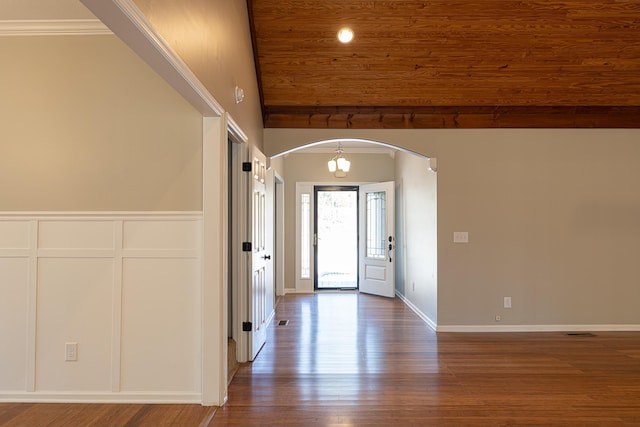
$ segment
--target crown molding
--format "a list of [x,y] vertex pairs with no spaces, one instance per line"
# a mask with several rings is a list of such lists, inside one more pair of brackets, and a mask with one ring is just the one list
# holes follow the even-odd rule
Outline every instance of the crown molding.
[[71,19],[69,20],[0,20],[0,36],[43,36],[94,35],[109,35],[113,34],[99,19]]

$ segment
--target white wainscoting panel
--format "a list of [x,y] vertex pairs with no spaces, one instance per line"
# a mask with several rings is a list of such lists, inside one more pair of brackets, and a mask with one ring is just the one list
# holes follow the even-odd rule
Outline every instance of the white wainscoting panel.
[[16,390],[25,389],[26,385],[27,355],[27,338],[28,333],[27,322],[29,276],[29,259],[20,257],[10,258],[0,257],[0,390]]
[[79,220],[63,219],[61,220],[51,220],[39,221],[38,240],[38,249],[113,249],[114,241],[114,221],[96,220],[89,219],[85,220]]
[[29,221],[0,221],[0,250],[7,251],[7,250],[24,249],[29,249]]
[[173,221],[165,221],[125,220],[123,226],[123,250],[171,248],[178,250],[191,250],[198,247],[200,240],[198,229],[192,222],[186,221],[177,222]]
[[[159,212],[23,213],[0,212],[0,401],[146,402],[181,403],[201,401],[201,253],[202,213]],[[77,361],[65,361],[65,343],[78,343]]]
[[199,308],[200,295],[196,273],[198,264],[196,259],[134,259],[124,259],[123,272],[122,316],[122,380],[121,387],[123,391],[145,391],[150,389],[160,391],[192,391],[199,390],[200,376],[200,312]]
[[[36,391],[110,391],[111,333],[113,266],[113,258],[66,258],[40,258],[38,262],[36,371]],[[65,345],[68,341],[78,343],[77,362],[65,361]]]

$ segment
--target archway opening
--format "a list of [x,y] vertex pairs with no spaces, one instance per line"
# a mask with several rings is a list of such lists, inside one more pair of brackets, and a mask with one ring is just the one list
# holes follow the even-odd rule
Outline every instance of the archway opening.
[[[300,205],[302,194],[309,194],[313,200],[313,187],[317,185],[358,185],[366,183],[395,181],[395,236],[393,261],[395,265],[395,295],[402,299],[433,328],[437,323],[437,177],[434,159],[399,146],[377,140],[357,138],[333,138],[303,143],[271,157],[271,166],[285,177],[285,222],[289,225],[284,240],[287,247],[285,293],[303,293],[314,292],[313,271],[304,270],[307,265],[313,267],[314,245],[313,224],[305,229],[311,234],[305,238],[302,231],[303,216]],[[327,163],[334,154],[339,143],[346,157],[351,161],[351,167],[346,177],[337,178],[328,170]]]

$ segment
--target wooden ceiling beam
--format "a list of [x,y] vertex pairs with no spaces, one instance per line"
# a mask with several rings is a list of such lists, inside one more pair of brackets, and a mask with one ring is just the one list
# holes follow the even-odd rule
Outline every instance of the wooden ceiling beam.
[[348,128],[363,129],[456,129],[491,128],[640,128],[640,107],[616,106],[536,107],[489,107],[450,106],[444,107],[344,107],[264,107],[264,124],[266,128],[325,128],[344,129]]

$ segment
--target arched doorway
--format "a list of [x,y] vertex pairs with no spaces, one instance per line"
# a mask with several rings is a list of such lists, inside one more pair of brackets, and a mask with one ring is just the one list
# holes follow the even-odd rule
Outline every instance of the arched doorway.
[[[423,154],[381,141],[361,138],[332,138],[308,142],[280,153],[271,157],[271,167],[283,176],[286,183],[285,194],[285,221],[289,230],[283,238],[288,256],[285,261],[286,267],[285,293],[305,293],[314,291],[312,274],[302,272],[306,256],[313,257],[313,233],[305,239],[302,231],[301,196],[306,191],[312,196],[313,185],[355,185],[374,182],[395,181],[396,240],[394,244],[394,261],[396,265],[396,295],[402,299],[431,326],[435,327],[437,320],[437,178],[434,161]],[[336,178],[329,172],[327,163],[335,153],[338,143],[342,146],[345,155],[351,162],[351,168],[346,177]],[[302,250],[306,244],[311,244],[309,252],[305,254]],[[268,152],[268,140],[264,148]]]

